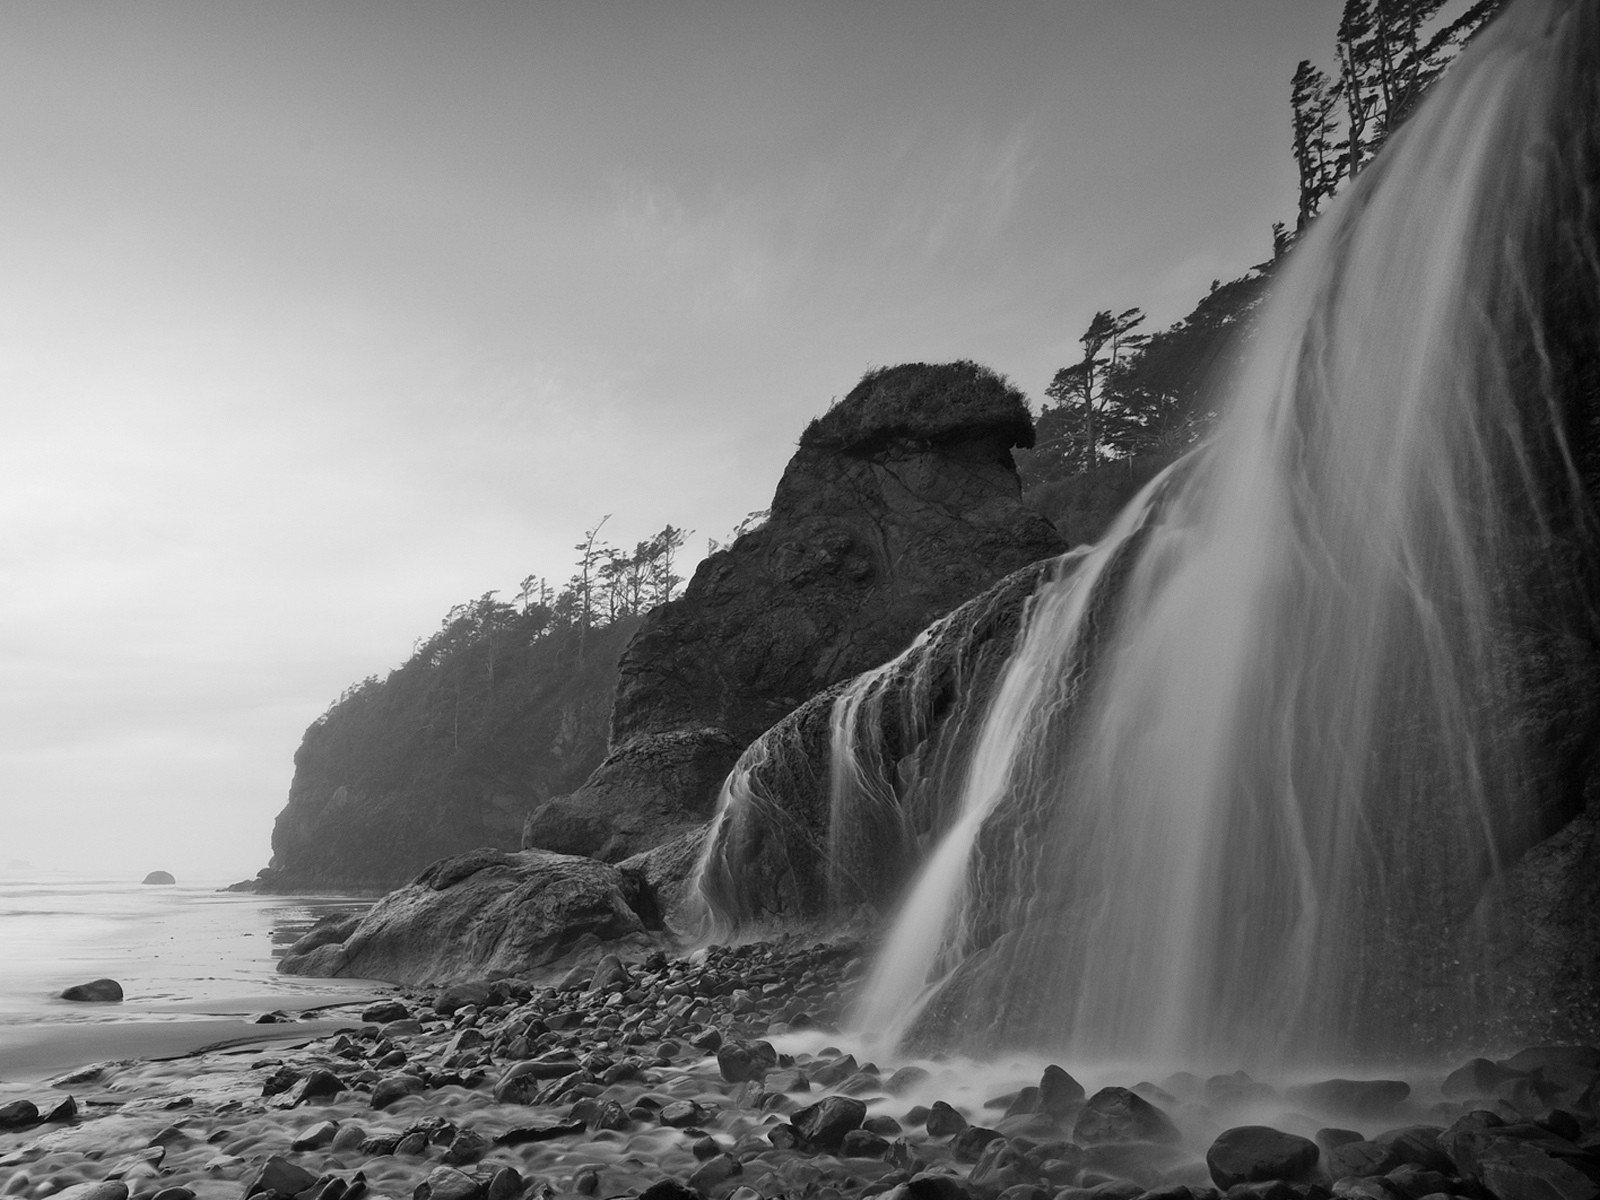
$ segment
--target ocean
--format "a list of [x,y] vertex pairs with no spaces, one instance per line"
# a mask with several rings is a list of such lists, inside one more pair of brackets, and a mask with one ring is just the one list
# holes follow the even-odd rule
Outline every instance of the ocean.
[[[370,900],[333,896],[262,896],[223,892],[219,882],[160,885],[85,877],[43,876],[30,878],[0,877],[0,1084],[16,1082],[110,1058],[168,1057],[213,1044],[285,1038],[319,1026],[315,1019],[268,1026],[254,1020],[276,1009],[292,1015],[327,1005],[387,994],[393,989],[374,981],[310,979],[278,975],[274,967],[285,951],[313,922],[327,914],[364,911]],[[58,999],[62,989],[106,976],[120,982],[126,996],[121,1003],[77,1003]]]

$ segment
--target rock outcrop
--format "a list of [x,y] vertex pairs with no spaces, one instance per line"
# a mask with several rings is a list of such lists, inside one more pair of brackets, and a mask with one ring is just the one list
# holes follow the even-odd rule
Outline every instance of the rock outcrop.
[[622,656],[612,717],[611,754],[583,787],[536,810],[527,823],[523,844],[619,861],[689,830],[711,815],[719,786],[744,746],[818,692],[894,657],[926,626],[1009,572],[1065,549],[1051,525],[1021,503],[1011,450],[1031,443],[1032,427],[1023,396],[998,376],[969,362],[940,365],[912,364],[875,371],[805,431],[776,491],[767,522],[702,563],[682,597],[653,611]]
[[[1071,569],[1070,561],[1047,560],[1021,568],[957,609],[891,663],[817,695],[778,723],[747,750],[730,776],[727,809],[707,835],[711,842],[703,884],[712,911],[686,910],[722,934],[785,925],[825,924],[846,918],[862,906],[881,912],[893,905],[929,843],[947,824],[977,723],[952,719],[965,711],[981,711],[1014,644],[1028,600],[1041,580],[1054,571]],[[836,750],[857,755],[856,770],[840,773],[831,769]],[[849,781],[850,795],[833,796],[836,775]],[[849,741],[849,748],[832,744],[836,729]]]
[[517,850],[524,820],[535,805],[578,786],[603,759],[618,655],[639,624],[633,617],[580,634],[575,628],[547,631],[526,613],[490,635],[418,655],[387,677],[357,687],[307,730],[297,754],[289,798],[274,826],[272,862],[249,890],[376,892],[401,885],[438,858],[482,847]]
[[514,853],[485,849],[440,860],[409,885],[384,896],[352,929],[330,925],[317,928],[295,945],[279,967],[284,973],[382,979],[405,983],[448,983],[526,975],[534,971],[599,956],[601,947],[643,950],[654,944],[635,906],[639,889],[634,875],[591,859],[533,851]]
[[157,870],[147,874],[141,882],[146,885],[174,885],[176,881],[173,875],[165,871]]

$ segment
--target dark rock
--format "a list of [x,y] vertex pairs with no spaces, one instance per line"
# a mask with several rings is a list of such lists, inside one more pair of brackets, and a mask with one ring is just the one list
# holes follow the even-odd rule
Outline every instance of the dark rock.
[[440,1166],[431,1172],[413,1191],[414,1200],[476,1200],[484,1192],[485,1184],[467,1174],[449,1166]]
[[929,1073],[926,1069],[912,1065],[896,1069],[884,1084],[884,1090],[891,1095],[901,1095],[925,1082],[929,1077]]
[[[927,1111],[925,1122],[927,1135],[932,1138],[939,1138],[953,1136],[962,1132],[968,1128],[969,1124],[963,1115],[944,1101],[935,1101]],[[918,1123],[908,1115],[908,1122],[914,1125]]]
[[169,872],[157,870],[147,874],[141,882],[146,885],[175,885],[175,879]]
[[487,1184],[484,1200],[515,1200],[527,1189],[524,1179],[516,1169],[509,1166],[504,1166],[494,1171]]
[[700,1193],[671,1178],[666,1178],[654,1183],[639,1193],[638,1200],[705,1200]]
[[91,1181],[70,1186],[52,1194],[51,1200],[128,1200],[129,1187],[121,1181]]
[[298,1068],[287,1065],[278,1067],[263,1083],[262,1097],[270,1097],[288,1091],[305,1076]]
[[59,995],[61,999],[79,1002],[118,1002],[124,999],[123,989],[117,981],[107,978],[101,978],[82,985],[76,985],[68,988]]
[[658,1119],[662,1125],[674,1128],[687,1128],[701,1123],[704,1118],[703,1112],[694,1101],[685,1100],[667,1104],[660,1110]]
[[75,1121],[79,1114],[79,1108],[74,1096],[68,1095],[48,1111],[42,1118],[44,1123],[70,1123]]
[[1491,1096],[1502,1083],[1517,1078],[1519,1074],[1487,1059],[1479,1057],[1473,1059],[1450,1073],[1441,1084],[1441,1091],[1447,1099],[1468,1099]]
[[1362,1139],[1343,1143],[1327,1149],[1325,1160],[1326,1171],[1330,1178],[1383,1176],[1405,1161],[1400,1152],[1392,1146],[1375,1141]]
[[771,1044],[765,1041],[733,1042],[721,1044],[715,1051],[719,1069],[723,1079],[731,1082],[758,1081],[777,1064],[777,1053]]
[[173,1185],[160,1189],[151,1195],[149,1200],[193,1200],[197,1193],[191,1188],[181,1185]]
[[294,1137],[290,1145],[291,1150],[300,1151],[318,1149],[331,1145],[339,1130],[339,1122],[331,1120],[324,1120],[307,1127]]
[[413,982],[430,979],[460,981],[517,975],[555,962],[581,940],[645,945],[644,928],[629,902],[631,883],[615,868],[587,859],[529,851],[489,856],[479,854],[437,863],[410,885],[386,896],[366,914],[344,945],[345,957],[339,974]]
[[1017,1185],[1037,1185],[1040,1180],[1040,1173],[1035,1164],[1019,1149],[1002,1136],[991,1139],[982,1147],[969,1175],[970,1184],[981,1193],[996,1193]]
[[1439,1140],[1443,1130],[1437,1126],[1418,1125],[1385,1131],[1374,1140],[1383,1145],[1391,1147],[1403,1162],[1437,1172],[1448,1172],[1452,1170],[1451,1160],[1442,1151]]
[[408,1097],[422,1094],[427,1089],[424,1081],[419,1077],[405,1073],[398,1073],[382,1079],[375,1084],[372,1091],[370,1105],[375,1110],[382,1110]]
[[838,1149],[846,1133],[860,1127],[866,1116],[867,1108],[862,1101],[846,1096],[830,1096],[794,1113],[791,1122],[806,1144],[825,1150],[833,1151]]
[[1293,1103],[1322,1111],[1369,1117],[1382,1116],[1392,1112],[1410,1096],[1410,1085],[1401,1080],[1361,1080],[1331,1079],[1287,1089],[1286,1094]]
[[[384,1000],[369,1006],[362,1011],[361,1019],[365,1022],[382,1025],[395,1021],[411,1018],[411,1011],[403,1002],[396,1000]],[[350,927],[353,931],[355,922],[352,920]]]
[[1498,1065],[1510,1072],[1524,1074],[1538,1070],[1563,1067],[1574,1067],[1589,1071],[1600,1070],[1600,1048],[1587,1045],[1550,1045],[1526,1048]]
[[519,1127],[508,1130],[495,1138],[495,1145],[512,1146],[554,1140],[583,1133],[586,1129],[585,1123],[581,1121],[535,1126]]
[[724,1153],[713,1156],[706,1160],[691,1174],[686,1182],[687,1187],[696,1192],[707,1193],[717,1186],[742,1173],[742,1166],[738,1159]]
[[0,1105],[0,1130],[10,1130],[26,1128],[40,1122],[41,1118],[39,1110],[32,1101],[22,1099]]
[[916,1174],[905,1185],[909,1196],[916,1200],[970,1200],[971,1192],[964,1180],[951,1175],[936,1171]]
[[492,1144],[487,1138],[473,1130],[463,1129],[456,1132],[447,1147],[441,1158],[441,1162],[446,1165],[458,1166],[470,1164],[478,1161],[488,1152]]
[[1178,1142],[1181,1135],[1166,1114],[1127,1088],[1110,1087],[1102,1089],[1087,1101],[1074,1126],[1074,1140],[1080,1143],[1146,1141],[1162,1143]]
[[852,1130],[845,1134],[841,1142],[839,1152],[843,1157],[860,1157],[881,1159],[889,1152],[890,1144],[888,1140],[876,1133],[864,1128]]
[[1051,1064],[1046,1067],[1038,1085],[1040,1110],[1059,1120],[1071,1114],[1079,1104],[1085,1100],[1086,1092],[1082,1085],[1061,1067]]
[[1238,1184],[1274,1179],[1295,1180],[1307,1174],[1318,1162],[1319,1152],[1316,1142],[1265,1126],[1242,1126],[1227,1130],[1217,1137],[1207,1151],[1205,1158],[1211,1177],[1219,1188],[1226,1189]]
[[[744,747],[808,697],[894,656],[925,627],[1008,572],[1066,548],[1049,524],[1022,504],[1009,448],[1027,438],[1025,404],[1017,391],[972,364],[908,365],[867,377],[829,416],[872,433],[864,438],[830,433],[803,441],[779,482],[767,522],[701,563],[681,598],[653,610],[621,658],[612,723],[612,753],[581,789],[536,809],[525,828],[525,843],[616,861],[674,837],[709,817],[722,781]],[[863,416],[891,394],[906,420],[880,424]]]
[[316,1183],[317,1177],[299,1165],[281,1157],[274,1156],[267,1159],[245,1190],[246,1198],[261,1192],[275,1192],[283,1196],[293,1196]]
[[976,1163],[987,1146],[992,1142],[1003,1137],[997,1130],[979,1126],[970,1126],[954,1136],[951,1143],[951,1154],[957,1162]]
[[291,1103],[297,1105],[314,1100],[330,1098],[337,1095],[345,1089],[343,1081],[331,1071],[324,1069],[316,1069],[304,1078],[296,1089]]

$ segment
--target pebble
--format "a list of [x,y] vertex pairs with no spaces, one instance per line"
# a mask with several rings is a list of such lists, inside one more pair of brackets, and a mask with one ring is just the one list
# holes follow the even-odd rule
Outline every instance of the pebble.
[[[1537,1047],[1506,1060],[1473,1059],[1450,1074],[1443,1104],[1418,1103],[1399,1080],[1325,1080],[1284,1095],[1242,1073],[1127,1081],[1089,1095],[1064,1063],[975,1096],[937,1096],[937,1066],[859,1060],[847,1046],[783,1055],[766,1036],[774,1028],[829,1029],[845,1003],[858,946],[770,944],[710,948],[694,959],[608,960],[577,970],[564,991],[513,980],[461,985],[351,1009],[349,1033],[263,1058],[214,1054],[166,1064],[108,1063],[64,1076],[85,1103],[41,1091],[0,1106],[0,1192],[8,1200],[162,1200],[380,1200],[551,1200],[558,1196],[707,1200],[1325,1200],[1600,1200],[1596,1098],[1600,1056],[1584,1047]],[[1292,1130],[1240,1125],[1264,1104],[1307,1113]],[[187,1104],[178,1125],[166,1110]],[[312,1101],[320,1121],[295,1106]]]

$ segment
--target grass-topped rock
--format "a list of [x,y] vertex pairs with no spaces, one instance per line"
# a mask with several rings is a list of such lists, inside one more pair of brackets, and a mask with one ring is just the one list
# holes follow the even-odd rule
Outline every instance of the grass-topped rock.
[[992,440],[1000,450],[1034,445],[1034,428],[1024,395],[1001,375],[977,363],[965,360],[944,364],[910,363],[870,370],[844,398],[808,425],[800,440],[800,447],[872,455],[901,440],[941,445],[954,441]]

